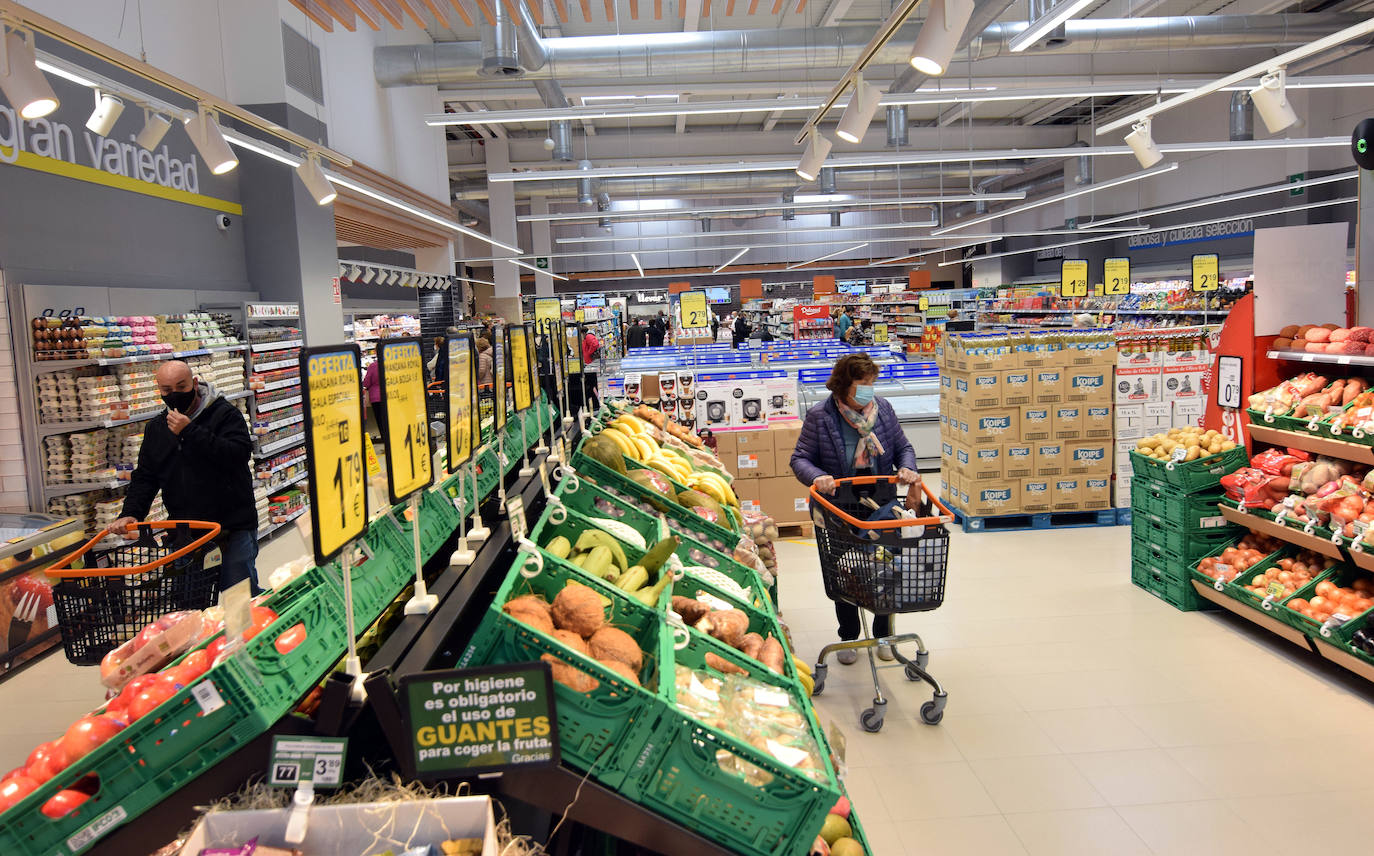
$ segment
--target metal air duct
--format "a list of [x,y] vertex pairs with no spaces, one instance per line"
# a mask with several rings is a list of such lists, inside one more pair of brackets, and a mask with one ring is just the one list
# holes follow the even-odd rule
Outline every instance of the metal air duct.
[[494,24],[483,23],[480,29],[481,40],[479,46],[481,53],[480,63],[476,66],[476,74],[483,78],[498,77],[519,77],[525,73],[520,64],[519,51],[517,44],[517,30],[514,22],[505,10],[498,6],[494,19]]
[[548,128],[550,139],[554,142],[551,154],[553,160],[557,162],[571,162],[574,158],[572,136],[572,124],[569,119],[550,122]]
[[908,110],[907,105],[895,105],[886,107],[886,120],[887,138],[886,147],[891,148],[903,148],[909,145],[908,125],[909,127]]
[[1249,141],[1254,139],[1254,109],[1253,102],[1246,91],[1237,91],[1232,94],[1229,109],[1229,139],[1233,141]]

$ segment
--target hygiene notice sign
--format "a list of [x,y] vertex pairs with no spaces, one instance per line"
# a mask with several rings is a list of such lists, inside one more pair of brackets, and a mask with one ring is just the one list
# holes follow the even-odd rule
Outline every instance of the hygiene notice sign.
[[430,454],[421,345],[418,338],[381,340],[377,353],[380,361],[381,390],[385,411],[385,438],[389,489],[392,503],[398,503],[432,482],[432,459]]
[[302,349],[300,356],[300,375],[304,383],[304,423],[307,427],[307,461],[313,548],[317,565],[326,565],[346,544],[363,533],[367,519],[366,484],[364,473],[364,429],[359,348],[355,344]]
[[554,688],[548,663],[534,663],[415,673],[401,678],[401,701],[412,748],[415,771],[420,778],[448,777],[503,769],[518,766],[556,766],[559,762],[557,722],[554,712]]

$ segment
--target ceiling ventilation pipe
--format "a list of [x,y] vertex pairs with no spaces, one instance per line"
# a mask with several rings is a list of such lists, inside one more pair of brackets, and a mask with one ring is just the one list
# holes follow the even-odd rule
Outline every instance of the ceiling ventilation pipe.
[[1248,93],[1244,91],[1237,91],[1232,94],[1229,109],[1229,140],[1234,141],[1250,141],[1254,139],[1254,109],[1253,102]]
[[887,136],[886,147],[891,148],[903,148],[909,145],[908,127],[909,123],[907,105],[895,105],[886,107],[886,122]]
[[820,169],[819,178],[819,192],[822,194],[832,194],[836,193],[836,181],[834,168],[828,167]]
[[498,6],[493,23],[483,22],[480,28],[480,39],[481,59],[477,74],[484,78],[497,77],[518,77],[523,75],[524,71],[520,64],[515,23],[507,12]]
[[572,139],[572,124],[570,120],[557,120],[549,123],[549,135],[553,145],[551,151],[552,160],[556,162],[570,162],[574,159]]
[[[1034,45],[1032,49],[1052,49],[1062,46],[1067,40],[1065,23],[1060,23],[1058,26],[1048,32]],[[1029,0],[1028,7],[1028,24],[1036,21],[1048,14],[1056,3],[1051,0]],[[1070,0],[1059,0],[1059,2],[1070,2]]]

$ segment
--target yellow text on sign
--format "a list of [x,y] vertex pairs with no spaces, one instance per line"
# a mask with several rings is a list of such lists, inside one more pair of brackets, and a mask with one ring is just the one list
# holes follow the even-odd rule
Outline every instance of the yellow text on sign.
[[521,327],[512,327],[510,333],[511,379],[514,393],[515,411],[522,412],[531,405],[531,386],[528,344],[526,338],[526,330]]
[[361,535],[366,528],[366,485],[363,462],[365,433],[362,422],[362,398],[359,368],[355,354],[351,350],[311,354],[306,362],[305,384],[310,410],[307,439],[310,445],[312,470],[310,477],[315,496],[311,511],[317,558],[322,562],[335,555],[345,544]]
[[1216,291],[1219,286],[1219,258],[1215,253],[1206,255],[1193,255],[1192,260],[1192,291],[1200,293]]
[[467,462],[471,455],[473,439],[472,416],[475,408],[473,397],[471,348],[468,339],[453,337],[448,342],[449,379],[448,408],[449,441],[448,446],[448,470],[453,471]]
[[922,312],[928,311],[929,307],[929,299],[922,295],[918,300],[918,310]]
[[1128,258],[1109,258],[1104,261],[1104,294],[1108,296],[1121,296],[1130,294],[1130,263]]
[[1061,274],[1061,297],[1067,298],[1082,297],[1088,297],[1088,264],[1086,260],[1067,260],[1062,263]]
[[380,350],[387,428],[388,473],[393,500],[398,501],[430,483],[432,476],[432,463],[430,455],[421,348],[416,340],[407,340],[394,343],[382,341]]
[[698,291],[688,291],[682,293],[680,297],[680,312],[683,328],[697,329],[709,326],[710,320],[705,293]]

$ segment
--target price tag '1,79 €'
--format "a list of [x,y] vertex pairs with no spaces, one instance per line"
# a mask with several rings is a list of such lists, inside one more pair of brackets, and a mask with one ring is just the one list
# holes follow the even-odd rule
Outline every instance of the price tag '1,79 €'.
[[304,384],[304,421],[307,428],[307,459],[314,552],[317,564],[325,565],[349,542],[363,533],[367,519],[366,481],[364,467],[364,433],[360,357],[357,345],[334,345],[301,350],[300,375]]

